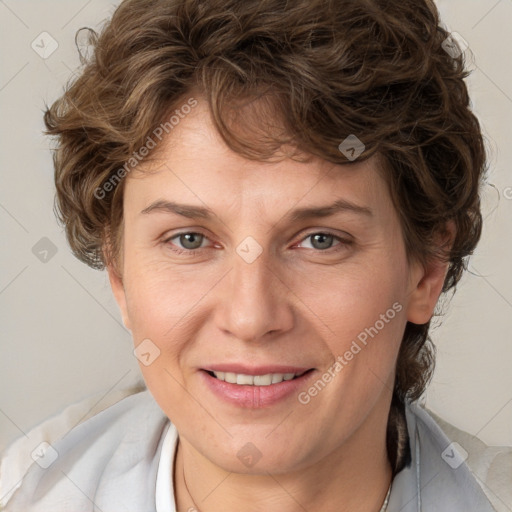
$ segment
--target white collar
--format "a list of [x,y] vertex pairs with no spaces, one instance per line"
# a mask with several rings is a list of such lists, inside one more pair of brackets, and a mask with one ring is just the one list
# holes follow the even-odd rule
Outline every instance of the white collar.
[[173,473],[175,453],[177,445],[178,433],[174,425],[170,422],[162,446],[158,468],[156,482],[156,512],[176,512],[173,482]]

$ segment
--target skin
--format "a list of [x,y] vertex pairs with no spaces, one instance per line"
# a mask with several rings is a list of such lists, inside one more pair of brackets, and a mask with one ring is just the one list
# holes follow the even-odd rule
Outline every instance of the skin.
[[[316,158],[304,164],[285,158],[273,163],[250,161],[228,149],[214,129],[206,104],[199,96],[199,103],[160,144],[158,160],[131,172],[125,184],[122,260],[117,268],[108,267],[110,282],[127,328],[131,330],[135,346],[148,338],[160,349],[160,356],[147,366],[140,364],[147,387],[180,434],[174,478],[178,511],[186,511],[195,506],[203,512],[320,510],[378,512],[392,478],[385,445],[385,434],[392,393],[396,359],[406,322],[424,323],[430,320],[442,286],[447,266],[438,263],[425,267],[407,258],[399,220],[375,158],[350,165],[334,165]],[[308,404],[301,404],[295,394],[267,408],[247,408],[223,402],[204,385],[200,369],[212,363],[285,364],[315,369],[305,391],[346,351],[361,332],[373,325],[397,302],[403,308]],[[290,222],[286,216],[295,208],[328,205],[340,199],[371,209],[371,215],[347,210],[332,216]],[[189,218],[164,211],[140,212],[159,199],[210,208],[216,214],[211,219]],[[263,251],[252,263],[246,262],[235,250],[248,235],[255,239]],[[262,455],[256,464],[247,468],[236,455],[250,441]],[[195,254],[177,254],[174,250],[190,251],[191,243],[176,233],[200,233]],[[318,241],[312,234],[329,233],[334,237]]]

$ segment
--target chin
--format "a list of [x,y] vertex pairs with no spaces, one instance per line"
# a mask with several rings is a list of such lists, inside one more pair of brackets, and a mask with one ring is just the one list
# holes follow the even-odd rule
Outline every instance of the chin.
[[301,442],[295,450],[293,443],[270,443],[265,438],[268,432],[261,436],[254,436],[254,442],[247,441],[248,437],[244,436],[244,440],[240,441],[235,438],[231,439],[231,444],[223,447],[222,452],[212,452],[210,446],[202,452],[212,463],[228,472],[251,475],[262,475],[286,473],[297,471],[308,464],[304,461],[305,454],[299,453]]

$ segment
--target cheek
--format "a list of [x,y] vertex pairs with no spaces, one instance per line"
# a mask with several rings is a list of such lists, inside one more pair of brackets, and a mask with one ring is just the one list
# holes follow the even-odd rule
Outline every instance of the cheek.
[[[190,323],[189,318],[194,315],[194,307],[206,292],[196,286],[197,279],[192,280],[190,275],[186,276],[146,260],[138,262],[136,266],[129,263],[126,267],[126,278],[125,287],[127,299],[127,309],[131,321],[133,341],[136,350],[139,345],[147,347],[148,339],[153,345],[149,344],[152,359],[148,365],[140,358],[139,366],[147,386],[156,400],[169,417],[194,415],[198,413],[182,391],[186,376],[183,372],[181,361],[190,348],[195,331]],[[168,397],[173,397],[171,402]]]
[[383,331],[382,321],[387,327],[403,324],[405,315],[400,314],[405,308],[406,292],[407,294],[405,268],[397,260],[394,265],[382,261],[362,266],[356,264],[330,271],[320,279],[316,276],[307,278],[296,284],[300,287],[300,297],[319,320],[319,327],[329,335],[328,339],[338,339],[342,345],[349,339],[355,338],[362,332],[378,323],[377,327]]
[[126,268],[127,280],[125,284],[128,313],[132,322],[134,335],[148,337],[152,336],[161,341],[176,338],[173,334],[173,330],[180,330],[187,322],[189,315],[193,315],[202,298],[212,289],[215,279],[209,279],[205,272],[198,273],[197,269],[193,270],[176,269],[164,263],[141,259],[132,265],[128,264]]
[[395,364],[406,323],[407,278],[405,261],[398,256],[393,259],[382,257],[373,261],[369,265],[348,267],[332,276],[329,282],[329,293],[322,292],[318,282],[315,287],[308,287],[314,292],[309,294],[307,305],[318,314],[317,329],[324,333],[323,340],[330,355],[331,365],[323,370],[335,375],[329,396],[335,410],[340,402],[346,400],[354,406],[354,416],[362,402],[374,400],[385,386],[392,388]]

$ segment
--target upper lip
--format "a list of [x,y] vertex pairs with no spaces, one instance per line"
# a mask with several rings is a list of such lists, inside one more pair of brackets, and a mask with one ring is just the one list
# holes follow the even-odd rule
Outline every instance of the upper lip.
[[303,367],[279,365],[269,365],[251,366],[235,363],[225,363],[223,364],[214,364],[204,368],[203,369],[207,371],[222,372],[228,372],[247,375],[253,375],[280,374],[292,373],[299,375],[313,368],[310,367]]

